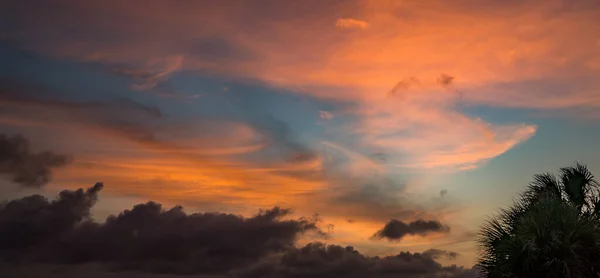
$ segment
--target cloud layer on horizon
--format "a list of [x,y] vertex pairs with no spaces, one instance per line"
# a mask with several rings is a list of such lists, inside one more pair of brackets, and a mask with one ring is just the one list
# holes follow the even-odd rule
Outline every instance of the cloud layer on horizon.
[[50,201],[39,195],[34,195],[10,201],[0,206],[0,260],[11,263],[55,263],[78,264],[92,262],[103,262],[115,270],[131,270],[147,272],[185,274],[199,273],[210,274],[228,274],[234,277],[336,277],[344,273],[346,277],[387,277],[391,274],[401,277],[475,277],[476,271],[455,266],[443,267],[434,260],[443,255],[456,257],[456,253],[439,250],[429,250],[422,253],[402,252],[396,256],[378,257],[367,257],[350,247],[312,243],[300,248],[295,247],[296,240],[302,233],[313,232],[324,235],[319,229],[315,218],[283,219],[290,211],[276,207],[272,209],[262,211],[249,218],[223,213],[200,213],[186,214],[180,205],[165,211],[160,204],[150,201],[109,217],[102,224],[90,220],[90,210],[98,199],[98,194],[103,187],[101,182],[86,190],[62,190],[56,200]]

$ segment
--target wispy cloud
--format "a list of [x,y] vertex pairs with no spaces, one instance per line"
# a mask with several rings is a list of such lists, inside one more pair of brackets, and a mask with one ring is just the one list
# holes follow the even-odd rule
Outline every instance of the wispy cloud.
[[321,111],[323,110],[319,111],[319,116],[321,119],[328,120],[332,119],[334,116],[331,112],[325,111]]
[[351,18],[339,18],[336,22],[335,26],[342,29],[361,29],[363,30],[368,28],[369,24],[365,21],[360,20]]
[[[379,1],[366,1],[363,6],[350,3],[333,6],[323,5],[323,11],[335,10],[348,12],[352,16],[334,18],[336,24],[331,28],[319,28],[319,34],[310,32],[332,18],[321,14],[302,16],[295,10],[307,8],[302,4],[292,7],[282,4],[278,10],[291,18],[268,25],[271,15],[249,17],[249,9],[230,10],[215,4],[213,8],[218,17],[198,16],[199,6],[161,8],[157,3],[148,3],[164,19],[159,29],[157,21],[127,16],[135,13],[134,5],[123,5],[115,22],[137,22],[127,28],[114,29],[119,35],[110,46],[99,42],[68,46],[78,48],[68,53],[82,58],[95,53],[98,60],[138,65],[130,72],[140,77],[134,86],[140,89],[152,88],[182,67],[184,56],[186,69],[206,71],[235,77],[258,79],[277,86],[321,88],[298,91],[330,99],[354,102],[359,109],[353,112],[358,119],[356,129],[364,145],[390,149],[391,163],[420,167],[455,167],[461,169],[498,156],[534,135],[535,126],[519,122],[500,125],[464,114],[458,105],[487,105],[536,109],[570,109],[599,106],[594,93],[600,86],[592,77],[598,69],[590,66],[590,60],[597,59],[596,47],[597,39],[587,35],[595,32],[594,18],[600,11],[587,4],[573,5],[569,13],[557,10],[555,1],[536,3],[541,8],[536,12],[523,8],[534,4],[491,4],[471,5],[464,2],[449,4],[443,1],[397,5]],[[535,79],[542,83],[561,75],[565,86],[551,86],[554,93],[528,82]],[[33,23],[23,28],[60,32],[49,14],[44,27]],[[382,32],[365,32],[364,36],[353,36],[335,29],[340,28],[363,29],[368,27]],[[90,18],[78,27],[91,30],[102,29],[103,25]],[[404,155],[394,150],[409,150],[408,156],[419,159],[395,163],[393,156]],[[256,28],[253,36],[237,36],[231,30]],[[61,41],[49,41],[45,51],[61,49]],[[507,22],[501,16],[512,13],[519,14],[518,20]],[[86,11],[93,6],[73,5],[68,8],[74,11]],[[76,22],[78,12],[73,12],[63,20]],[[491,32],[497,35],[487,40],[479,40]],[[179,31],[175,32],[147,32],[152,29]],[[585,80],[585,86],[574,86],[579,80]],[[392,135],[387,131],[392,129],[402,131]],[[558,35],[551,35],[544,30],[554,30]],[[567,58],[561,49],[570,49]],[[215,26],[210,29],[189,26]],[[439,51],[439,44],[445,45],[444,51]],[[453,129],[458,121],[460,132]],[[551,14],[556,20],[545,20]],[[244,19],[242,25],[235,18]],[[455,98],[459,90],[461,99]],[[299,42],[312,41],[309,45]],[[414,141],[418,137],[423,144]],[[330,117],[322,112],[321,117]]]
[[183,64],[183,56],[179,55],[178,56],[174,56],[163,59],[153,59],[146,63],[146,64],[143,68],[133,69],[117,68],[114,70],[131,76],[135,79],[131,87],[135,90],[147,90],[156,87],[158,84],[167,80],[170,74],[181,69]]

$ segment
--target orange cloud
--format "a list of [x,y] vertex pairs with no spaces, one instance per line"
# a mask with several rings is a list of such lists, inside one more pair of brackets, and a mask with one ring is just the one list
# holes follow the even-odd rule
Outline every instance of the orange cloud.
[[368,28],[368,23],[364,21],[350,18],[339,18],[336,22],[335,26],[342,29],[364,29]]
[[[211,8],[211,15],[197,16],[207,10],[194,5],[185,7],[165,6],[151,1],[147,4],[149,16],[131,17],[138,13],[133,5],[122,4],[114,22],[137,22],[115,30],[124,34],[142,34],[142,40],[139,36],[107,46],[94,44],[70,45],[55,52],[106,61],[130,61],[149,66],[156,57],[186,57],[184,66],[179,58],[168,60],[163,68],[149,78],[150,86],[176,69],[203,70],[243,77],[257,78],[270,83],[320,97],[355,102],[359,108],[354,112],[358,119],[354,127],[365,146],[381,147],[390,152],[407,151],[414,161],[404,161],[398,165],[454,167],[463,168],[467,165],[475,165],[499,155],[535,134],[535,126],[523,124],[498,125],[465,115],[460,110],[460,105],[487,105],[541,109],[563,109],[600,106],[596,93],[600,85],[595,79],[589,77],[586,86],[564,87],[555,93],[550,93],[543,87],[532,88],[526,81],[559,78],[573,85],[582,78],[598,75],[598,38],[592,35],[600,31],[595,23],[599,11],[588,6],[588,1],[571,5],[569,10],[561,9],[562,1],[532,1],[525,3],[474,3],[466,1],[404,1],[400,2],[362,1],[322,7],[324,13],[298,13],[310,5],[280,6],[278,12],[287,19],[277,19],[269,15],[248,17],[251,7],[245,5],[233,10],[217,5]],[[148,44],[143,35],[154,29],[179,31],[175,33],[150,32],[159,39],[157,44]],[[348,34],[335,29],[341,28],[367,28],[368,32]],[[452,77],[452,88],[438,82],[442,72]],[[102,10],[102,4],[79,5],[80,10]],[[333,18],[324,11],[342,12],[353,16]],[[403,80],[419,80],[408,87],[396,85]],[[197,42],[197,51],[184,51],[190,42]],[[101,28],[98,21],[86,20],[90,28]],[[176,56],[163,49],[179,49]],[[460,98],[456,98],[449,90],[460,92]],[[328,27],[323,23],[336,21],[335,26]],[[516,84],[512,87],[502,87],[497,84]],[[214,53],[209,58],[197,53]],[[249,27],[254,32],[242,32]],[[395,98],[388,97],[391,89]],[[157,18],[162,18],[159,29]],[[509,14],[513,20],[504,20]]]

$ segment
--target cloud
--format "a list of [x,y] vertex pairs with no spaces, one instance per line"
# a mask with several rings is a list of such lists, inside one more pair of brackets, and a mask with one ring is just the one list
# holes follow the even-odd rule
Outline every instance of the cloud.
[[[237,154],[260,151],[270,154],[271,161],[274,154],[279,154],[278,160],[289,162],[304,162],[317,159],[315,151],[299,141],[295,132],[287,123],[262,110],[260,105],[235,104],[239,109],[238,114],[209,116],[191,119],[180,119],[175,123],[166,117],[158,107],[147,105],[125,97],[99,101],[75,101],[56,93],[29,85],[0,83],[0,105],[6,108],[3,114],[22,120],[26,119],[43,124],[58,123],[112,136],[124,138],[155,150],[176,153],[190,153],[201,154],[198,150],[203,150],[205,155],[218,154]],[[200,131],[204,129],[212,131],[209,133]],[[25,113],[28,111],[35,111],[38,113]],[[188,141],[181,144],[177,140]],[[195,141],[192,146],[189,141]]]
[[73,191],[65,190],[60,192],[56,200],[50,201],[39,195],[34,195],[11,201],[0,207],[0,240],[1,260],[15,260],[26,257],[27,250],[38,248],[52,242],[56,243],[65,236],[73,232],[77,225],[84,221],[89,220],[91,208],[97,200],[97,194],[103,187],[103,183],[97,183],[92,187],[86,190],[80,189]]
[[409,217],[423,213],[423,209],[418,207],[410,200],[409,196],[405,191],[405,185],[391,180],[386,181],[374,178],[365,184],[353,184],[361,181],[351,180],[342,187],[334,187],[330,189],[332,191],[328,206],[328,211],[334,211],[337,209],[346,216],[369,221],[378,220],[386,220],[392,217]]
[[445,257],[450,259],[454,259],[460,255],[456,252],[438,249],[429,249],[425,251],[422,254],[428,256],[434,259],[437,259],[441,257]]
[[[518,122],[502,124],[482,120],[464,113],[457,104],[544,109],[564,109],[576,114],[580,107],[598,107],[596,91],[600,84],[591,77],[598,75],[597,38],[588,35],[596,33],[595,21],[600,9],[589,0],[566,4],[569,9],[562,9],[562,1],[539,1],[474,4],[466,0],[451,3],[436,1],[402,3],[374,1],[348,1],[325,4],[309,0],[295,6],[282,2],[260,10],[240,0],[237,10],[219,3],[211,4],[211,10],[197,4],[169,5],[154,1],[144,3],[152,13],[137,17],[138,5],[132,3],[120,4],[118,13],[104,3],[84,4],[71,2],[50,13],[43,13],[44,7],[29,7],[16,2],[5,9],[7,26],[21,26],[18,30],[0,30],[0,34],[42,53],[85,60],[93,56],[95,61],[137,65],[142,68],[157,57],[185,56],[185,70],[243,79],[257,79],[272,85],[289,89],[302,88],[297,92],[354,104],[359,108],[351,112],[354,120],[343,128],[366,147],[382,148],[391,158],[389,162],[400,167],[461,170],[476,167],[527,140],[535,133],[535,125]],[[517,85],[514,89],[498,88],[497,84],[517,84],[534,80],[550,83],[557,78],[568,80],[558,94]],[[351,28],[362,28],[353,21],[368,22],[369,30],[358,35],[342,32],[332,22]],[[456,87],[463,94],[460,100],[439,85]],[[420,81],[419,86],[397,81],[404,76],[413,76]],[[103,19],[109,12],[113,21],[108,26]],[[518,20],[508,22],[503,18],[513,14]],[[419,138],[423,144],[415,147],[413,138]],[[77,30],[67,34],[64,24]],[[445,51],[439,51],[439,44],[446,45]],[[319,3],[320,11],[314,11],[315,3]],[[399,130],[398,134],[389,134],[388,130]],[[404,158],[401,164],[395,161],[399,156]],[[490,32],[494,37],[482,41]],[[585,79],[588,86],[578,86]],[[460,131],[449,127],[462,126]],[[239,30],[251,35],[241,36]],[[571,50],[565,57],[564,49]],[[493,137],[486,136],[491,130]]]
[[90,210],[96,202],[104,184],[98,183],[89,189],[67,190],[60,192],[56,200],[50,201],[39,195],[34,195],[11,201],[0,207],[0,258],[10,266],[14,263],[29,264],[33,262],[73,264],[101,262],[115,270],[186,274],[198,273],[207,274],[226,274],[236,277],[351,277],[387,277],[390,273],[400,277],[471,277],[475,270],[452,266],[443,267],[434,260],[442,256],[453,257],[457,253],[440,250],[428,250],[422,253],[402,252],[395,256],[377,257],[368,257],[349,247],[311,243],[298,249],[294,246],[301,234],[312,232],[322,233],[318,227],[318,218],[304,218],[290,219],[290,210],[277,207],[267,210],[262,210],[250,217],[221,213],[186,213],[180,205],[166,210],[159,204],[152,201],[136,205],[131,209],[108,217],[104,223],[93,222],[90,218]]
[[328,120],[332,119],[335,116],[330,112],[321,110],[320,112],[319,110],[319,116],[321,119]]
[[420,235],[422,236],[434,232],[440,232],[445,233],[449,232],[449,227],[443,225],[439,222],[434,220],[430,221],[422,220],[420,219],[412,222],[406,223],[402,221],[396,219],[392,219],[380,230],[375,233],[372,238],[377,239],[387,239],[391,241],[395,241],[400,240],[404,237],[408,235]]
[[339,18],[336,22],[335,26],[338,28],[345,29],[361,29],[363,30],[368,28],[369,24],[365,21],[355,19],[351,18]]
[[95,101],[82,101],[62,100],[63,96],[54,92],[51,92],[42,88],[26,84],[3,82],[0,85],[0,104],[18,106],[18,108],[52,109],[75,113],[92,112],[90,117],[105,111],[105,114],[116,113],[137,113],[145,116],[158,117],[162,117],[161,111],[157,107],[147,106],[128,98],[120,98],[111,100]]
[[148,106],[127,98],[97,101],[83,101],[61,100],[62,96],[43,89],[21,84],[1,84],[0,91],[0,107],[4,107],[6,116],[14,116],[43,124],[56,124],[66,126],[73,126],[102,133],[125,137],[133,141],[140,143],[156,144],[158,141],[154,133],[157,120],[163,118],[161,111],[156,107]]
[[415,77],[411,77],[397,82],[395,86],[390,90],[388,94],[392,96],[401,91],[406,90],[412,87],[413,86],[419,85],[420,83]]
[[[74,184],[89,181],[89,177],[104,176],[108,181],[123,184],[110,190],[115,194],[141,196],[188,204],[199,203],[219,203],[218,208],[234,208],[238,211],[247,211],[284,202],[288,205],[298,203],[304,193],[311,192],[323,187],[322,159],[319,153],[300,140],[295,129],[286,122],[265,111],[264,106],[250,101],[237,104],[234,108],[241,113],[211,115],[186,118],[170,116],[157,107],[127,98],[100,98],[101,100],[74,100],[61,91],[55,92],[38,87],[0,83],[0,117],[4,127],[15,128],[29,134],[47,133],[46,142],[77,155],[78,159],[72,167],[61,172],[60,182]],[[163,187],[157,186],[156,180],[167,180]],[[64,134],[69,134],[69,140],[64,140]]]
[[440,197],[443,198],[448,194],[448,190],[446,189],[442,189],[439,194],[440,194]]
[[506,124],[500,125],[487,122],[482,119],[465,115],[454,110],[458,97],[453,93],[429,87],[411,89],[400,97],[366,101],[364,106],[360,107],[357,112],[361,116],[358,121],[353,124],[356,133],[361,135],[362,143],[373,148],[385,150],[389,157],[387,165],[393,165],[403,168],[448,169],[463,169],[471,166],[476,167],[489,160],[502,154],[517,145],[531,138],[537,130],[536,125],[518,124]]
[[129,69],[115,68],[116,71],[132,76],[134,79],[134,83],[131,87],[135,90],[146,90],[154,88],[160,83],[166,81],[169,75],[181,69],[183,64],[183,56],[177,54],[176,56],[168,57],[162,60],[156,59],[151,60],[146,64],[144,68],[136,69]]
[[242,267],[270,253],[283,252],[291,248],[300,234],[311,231],[318,231],[315,219],[305,218],[290,220],[281,219],[290,213],[288,209],[275,208],[261,211],[249,218],[223,213],[200,213],[186,214],[180,205],[165,211],[159,203],[151,202],[137,205],[116,215],[109,216],[104,223],[94,223],[89,218],[89,212],[97,198],[103,184],[99,183],[87,190],[62,191],[56,200],[49,201],[39,195],[35,195],[12,201],[0,208],[0,247],[2,259],[12,261],[35,261],[61,263],[108,262],[113,263],[120,269],[133,269],[153,272],[198,273],[225,272],[236,267]]
[[442,74],[438,77],[437,81],[441,86],[446,87],[453,85],[454,81],[454,78],[455,77],[444,74]]
[[29,141],[21,135],[8,136],[0,133],[0,175],[6,175],[10,177],[12,182],[25,187],[40,187],[45,185],[51,181],[53,169],[68,165],[71,161],[70,157],[66,155],[55,154],[48,151],[37,153],[32,152]]
[[327,245],[320,243],[311,243],[301,248],[289,251],[279,258],[269,261],[263,262],[236,273],[235,277],[255,278],[262,277],[274,277],[279,278],[304,277],[308,278],[313,277],[329,278],[338,277],[353,277],[357,278],[370,277],[378,278],[389,277],[410,278],[457,277],[477,277],[478,269],[465,269],[454,265],[445,267],[436,262],[432,256],[435,252],[414,253],[402,252],[394,256],[376,257],[369,257],[360,253],[351,246]]
[[248,116],[250,124],[260,133],[264,135],[266,140],[269,144],[269,148],[275,151],[279,151],[278,155],[291,162],[300,162],[314,160],[319,155],[309,147],[299,142],[296,134],[289,124],[281,120],[270,114],[262,113],[255,114],[249,115]]

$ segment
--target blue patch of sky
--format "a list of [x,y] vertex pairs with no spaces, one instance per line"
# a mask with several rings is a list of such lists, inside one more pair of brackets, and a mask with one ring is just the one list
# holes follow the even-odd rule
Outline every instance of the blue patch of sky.
[[0,78],[16,83],[28,86],[33,86],[32,90],[44,90],[43,94],[37,95],[47,99],[69,101],[86,101],[113,100],[122,97],[129,90],[130,78],[113,72],[105,65],[98,63],[73,61],[43,56],[34,53],[21,50],[5,43],[0,43],[0,60],[3,65],[0,69]]

